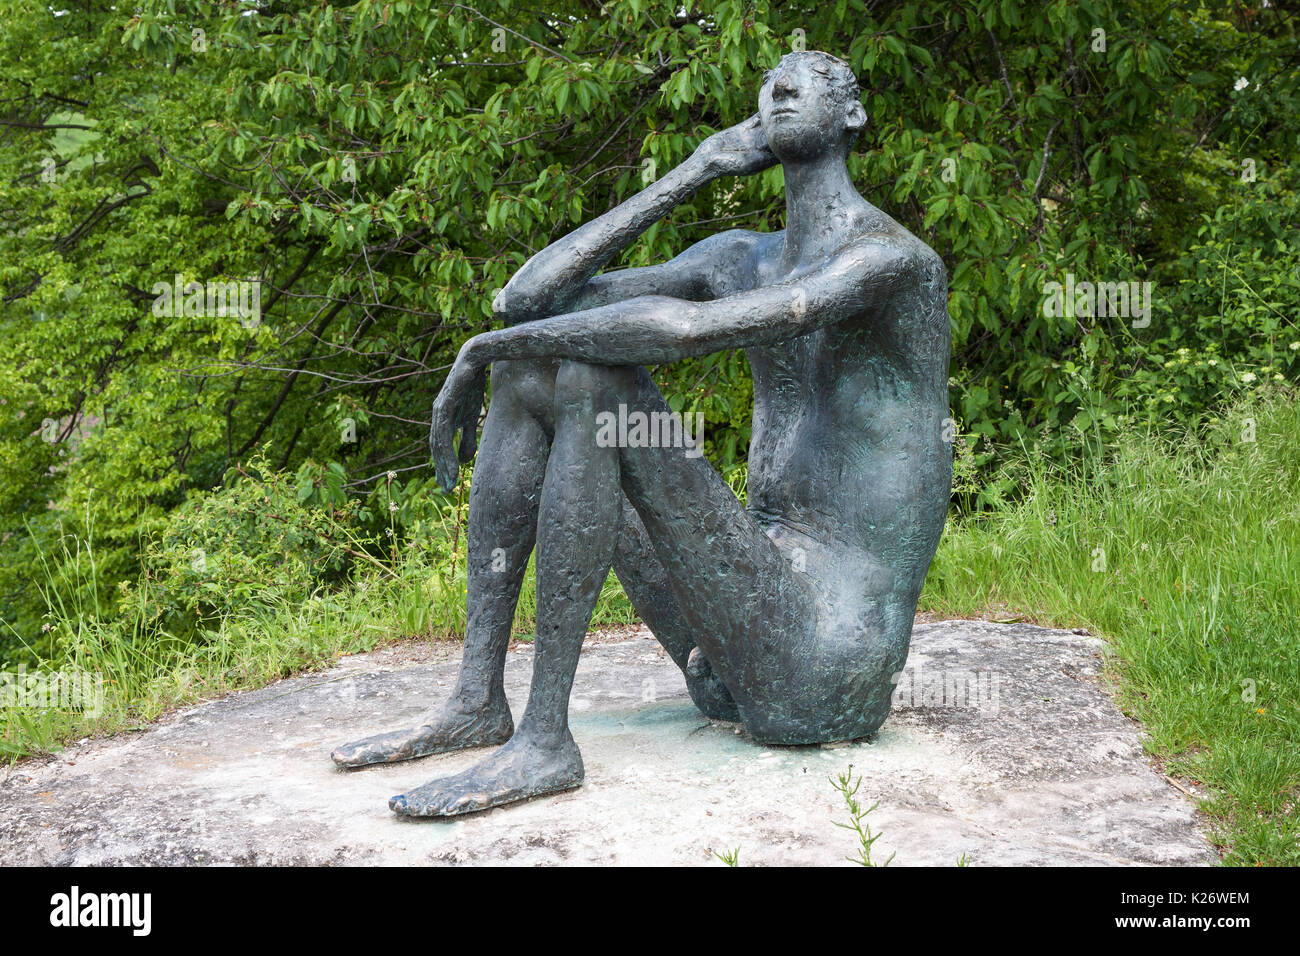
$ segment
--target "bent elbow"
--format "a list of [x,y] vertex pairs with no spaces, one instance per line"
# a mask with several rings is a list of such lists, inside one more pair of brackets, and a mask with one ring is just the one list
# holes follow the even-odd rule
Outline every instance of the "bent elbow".
[[499,290],[492,301],[491,308],[494,315],[510,324],[514,324],[527,318],[535,303],[531,302],[530,297],[510,288],[509,282],[506,287]]

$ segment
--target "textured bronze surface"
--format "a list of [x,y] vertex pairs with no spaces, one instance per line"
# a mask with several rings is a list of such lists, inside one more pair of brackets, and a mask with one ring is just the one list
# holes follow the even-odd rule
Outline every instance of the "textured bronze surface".
[[[475,429],[489,366],[493,390],[469,496],[468,636],[456,689],[421,726],[340,747],[333,759],[349,768],[475,746],[504,744],[474,768],[391,799],[396,813],[443,817],[571,788],[582,782],[583,763],[568,727],[568,698],[586,627],[611,566],[642,618],[684,673],[692,698],[705,715],[740,720],[753,739],[766,744],[802,744],[859,738],[873,733],[888,715],[894,678],[906,661],[917,598],[943,529],[951,483],[951,449],[946,436],[950,334],[944,265],[930,248],[856,192],[844,162],[866,119],[850,68],[827,53],[789,53],[763,80],[757,116],[705,140],[686,162],[620,205],[531,257],[492,304],[508,327],[474,337],[462,350],[434,406],[431,449],[439,482],[448,489],[477,447]],[[696,448],[647,439],[627,421],[669,422],[669,407],[643,366],[745,348],[755,381],[746,507]],[[713,178],[756,173],[778,162],[784,167],[787,228],[769,234],[734,229],[706,238],[665,264],[596,274],[644,231]],[[521,580],[534,547],[538,556],[536,658],[529,702],[516,730],[503,692],[502,670]]]

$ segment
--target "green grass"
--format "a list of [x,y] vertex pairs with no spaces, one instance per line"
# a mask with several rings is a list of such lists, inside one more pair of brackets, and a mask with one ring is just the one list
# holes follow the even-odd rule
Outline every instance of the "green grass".
[[[91,673],[102,678],[105,693],[101,712],[93,717],[65,710],[0,706],[0,758],[14,759],[56,751],[70,739],[139,728],[172,708],[213,698],[232,691],[259,687],[292,674],[327,665],[342,655],[367,651],[385,643],[414,638],[445,642],[463,636],[465,621],[465,569],[462,561],[454,570],[422,565],[423,549],[412,549],[413,559],[400,562],[395,573],[365,572],[347,589],[319,592],[304,601],[276,601],[224,618],[201,639],[182,640],[144,622],[152,617],[142,605],[106,622],[99,608],[65,606],[53,589],[45,589],[56,625],[61,631],[59,660],[46,661],[40,670]],[[605,585],[593,616],[593,627],[635,622],[634,610],[614,578]],[[520,599],[514,630],[519,639],[529,639],[535,626],[535,579],[531,562]],[[89,550],[84,548],[81,562],[75,553],[62,565],[79,564],[85,575],[95,574]],[[142,601],[148,589],[133,592]],[[76,590],[95,594],[94,586]]]
[[1226,863],[1292,865],[1300,863],[1300,486],[1300,410],[1284,395],[1271,401],[1237,408],[1203,435],[1168,444],[1139,434],[1127,437],[1104,465],[1063,471],[1023,460],[1015,464],[1026,498],[992,514],[950,522],[923,592],[921,608],[944,615],[977,616],[999,607],[1046,624],[1088,627],[1109,641],[1118,700],[1151,734],[1149,747],[1171,775],[1205,786],[1210,796],[1201,804]]
[[[1062,470],[1025,457],[1006,466],[1026,495],[994,512],[950,520],[922,596],[921,609],[949,616],[1022,616],[1047,625],[1088,627],[1109,641],[1111,670],[1119,702],[1150,734],[1149,748],[1170,775],[1202,786],[1213,838],[1230,864],[1296,865],[1300,858],[1300,414],[1292,398],[1239,407],[1201,435],[1170,443],[1133,433],[1102,463]],[[107,688],[104,712],[94,719],[49,710],[0,709],[0,752],[11,759],[54,750],[71,738],[140,726],[169,709],[327,664],[338,657],[402,638],[451,639],[464,629],[464,568],[429,567],[416,549],[391,572],[365,572],[352,587],[226,617],[200,641],[182,641],[144,626],[146,607],[105,620],[100,608],[66,607],[51,589],[52,619],[62,631],[60,658],[47,667],[99,672]],[[595,625],[632,622],[634,612],[614,580],[609,581],[593,619]],[[534,629],[535,599],[530,572],[519,607],[516,634],[526,638]],[[84,574],[95,574],[88,548],[80,559]]]

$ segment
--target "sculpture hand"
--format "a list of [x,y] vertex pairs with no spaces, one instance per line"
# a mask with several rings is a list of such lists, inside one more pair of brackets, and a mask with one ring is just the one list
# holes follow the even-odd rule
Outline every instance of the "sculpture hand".
[[751,175],[776,164],[777,160],[767,143],[758,113],[743,122],[713,135],[702,142],[693,155],[703,161],[713,175]]
[[[462,349],[433,405],[430,435],[430,450],[437,482],[444,492],[449,492],[456,486],[460,464],[468,463],[475,453],[477,445],[477,424],[486,386],[487,365],[473,362],[466,358],[467,349]],[[455,447],[455,435],[459,431],[461,435],[458,452]]]

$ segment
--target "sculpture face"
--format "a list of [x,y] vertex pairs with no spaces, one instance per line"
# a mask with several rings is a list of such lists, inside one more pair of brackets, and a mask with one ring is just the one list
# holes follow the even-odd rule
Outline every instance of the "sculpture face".
[[846,96],[838,87],[833,64],[817,53],[787,54],[776,67],[766,73],[759,95],[759,115],[766,139],[773,152],[781,162],[807,160],[831,151],[845,151],[865,121],[865,112],[855,97]]

